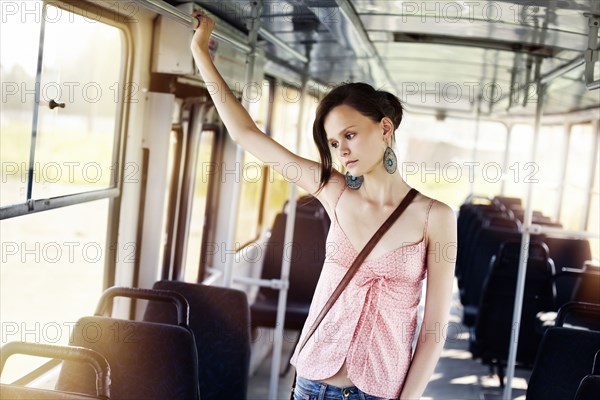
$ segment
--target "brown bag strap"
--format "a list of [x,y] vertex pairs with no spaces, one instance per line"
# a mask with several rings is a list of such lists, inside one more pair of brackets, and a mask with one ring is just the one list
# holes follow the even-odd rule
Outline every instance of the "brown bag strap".
[[408,193],[399,205],[367,243],[358,255],[336,288],[319,314],[316,319],[310,330],[299,347],[298,354],[299,354],[309,339],[314,333],[319,325],[356,272],[376,244],[412,201],[419,192],[412,187]]

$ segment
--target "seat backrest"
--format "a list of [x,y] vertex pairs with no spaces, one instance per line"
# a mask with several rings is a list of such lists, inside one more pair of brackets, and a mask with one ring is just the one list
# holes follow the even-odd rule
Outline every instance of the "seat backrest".
[[587,375],[581,381],[576,393],[574,400],[597,400],[600,396],[600,375]]
[[[184,327],[144,322],[122,320],[106,317],[93,316],[79,319],[73,330],[70,344],[92,349],[102,354],[110,362],[112,373],[111,399],[138,399],[142,400],[181,399],[199,399],[196,347],[191,332]],[[94,386],[94,377],[90,370],[83,369],[71,362],[64,362],[56,387],[58,390],[88,393]]]
[[[320,275],[325,258],[326,240],[330,223],[327,215],[320,204],[311,206],[311,212],[306,210],[305,203],[299,203],[296,214],[293,245],[286,247],[284,240],[287,215],[280,212],[276,217],[265,247],[261,277],[265,279],[279,279],[281,275],[281,266],[283,257],[291,257],[288,297],[289,301],[305,302],[310,303]],[[279,290],[261,287],[259,291],[261,295],[268,299],[277,299]]]
[[[549,247],[550,255],[554,262],[557,273],[561,272],[562,268],[566,267],[576,269],[581,269],[585,262],[591,259],[591,248],[588,239],[580,239],[560,237],[547,236],[544,240]],[[564,304],[572,300],[578,280],[577,275],[565,275],[556,280],[557,292],[557,309]]]
[[[501,245],[499,252],[494,261],[484,283],[478,315],[475,327],[475,335],[477,339],[481,355],[484,360],[507,360],[512,324],[514,302],[517,278],[519,269],[520,241],[509,241]],[[553,266],[548,256],[547,248],[543,242],[530,242],[529,253],[525,283],[525,288],[520,325],[517,361],[523,365],[533,365],[540,337],[535,330],[536,316],[538,312],[552,309],[554,300],[554,290],[552,278],[554,271]]]
[[556,317],[555,326],[563,326],[567,324],[571,326],[600,331],[600,304],[580,302],[570,302],[561,306]]
[[[517,222],[506,219],[499,219],[495,217],[481,228],[471,248],[471,252],[466,259],[466,264],[464,270],[464,287],[461,293],[461,300],[464,305],[473,305],[478,306],[484,281],[489,271],[489,265],[491,257],[497,253],[502,243],[509,240],[518,240],[521,236]],[[503,221],[500,226],[500,221]]]
[[89,365],[94,371],[96,380],[95,385],[96,390],[94,395],[89,395],[25,387],[12,384],[0,384],[0,398],[5,399],[44,399],[84,400],[95,399],[106,400],[110,398],[110,389],[111,375],[109,365],[107,361],[101,354],[89,349],[78,347],[71,347],[21,342],[11,342],[0,348],[0,375],[2,372],[6,362],[9,357],[15,354],[22,354],[64,360],[68,360]]
[[526,400],[570,400],[574,398],[581,381],[592,369],[595,354],[600,348],[600,332],[558,327],[554,327],[547,330],[540,345],[527,389]]
[[[173,325],[117,319],[98,315],[81,318],[73,329],[69,344],[89,348],[98,352],[104,356],[111,366],[112,376],[111,399],[143,399],[148,400],[177,399],[186,400],[199,399],[198,378],[198,362],[195,341],[192,333],[187,326],[188,303],[181,295],[171,292],[129,288],[109,288],[103,295],[98,305],[97,314],[111,309],[107,304],[116,295],[166,301],[180,305],[171,311],[178,316],[179,325]],[[71,362],[64,362],[56,386],[58,390],[90,393],[94,380],[92,371],[80,368]]]
[[503,204],[506,207],[510,209],[520,207],[522,203],[521,199],[520,198],[504,196],[495,196],[493,199],[494,202]]
[[458,246],[455,273],[459,287],[462,287],[463,281],[463,271],[465,267],[467,255],[471,253],[474,239],[477,235],[478,231],[481,227],[485,218],[495,215],[500,216],[506,214],[492,204],[466,204],[461,207],[459,214],[457,223],[458,225],[457,230],[458,234],[457,239]]
[[[152,288],[179,292],[186,298],[190,307],[189,325],[195,337],[198,357],[198,379],[202,400],[239,399],[246,399],[250,359],[250,332],[249,328],[250,318],[247,296],[244,292],[235,289],[172,281],[158,281]],[[150,302],[144,316],[144,321],[176,324],[177,321],[172,311],[164,303]]]
[[584,302],[596,304],[600,304],[600,268],[599,266],[588,263],[583,266],[582,272],[578,278],[573,293],[572,301],[579,302]]

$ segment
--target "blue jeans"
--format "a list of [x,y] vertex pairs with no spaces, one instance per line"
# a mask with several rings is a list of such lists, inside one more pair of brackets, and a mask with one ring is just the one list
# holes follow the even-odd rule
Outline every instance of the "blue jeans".
[[386,400],[383,398],[369,395],[363,392],[355,386],[351,386],[343,388],[304,378],[298,375],[294,392],[294,400]]

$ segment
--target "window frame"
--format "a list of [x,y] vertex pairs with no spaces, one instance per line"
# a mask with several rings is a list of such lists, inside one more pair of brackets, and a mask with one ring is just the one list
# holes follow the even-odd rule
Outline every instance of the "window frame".
[[[116,108],[113,150],[111,165],[119,166],[111,171],[111,187],[43,199],[29,198],[24,202],[0,207],[0,220],[28,215],[30,214],[107,198],[111,199],[111,206],[110,215],[118,215],[118,207],[114,200],[120,197],[125,167],[123,162],[127,128],[126,124],[129,113],[129,102],[125,100],[128,94],[125,90],[120,93],[119,102],[120,106]],[[94,5],[91,10],[83,7],[91,3],[83,1],[77,4],[66,3],[59,1],[49,3],[42,2],[44,16],[46,7],[52,6],[84,18],[92,18],[97,22],[116,28],[120,31],[122,38],[122,62],[119,80],[125,88],[131,88],[132,82],[132,56],[133,43],[130,25],[136,20],[127,16],[111,12],[104,8]],[[45,19],[41,18],[42,30],[44,29]],[[40,43],[42,50],[44,43]],[[116,220],[111,223],[117,225]],[[100,9],[100,13],[95,12]],[[116,226],[114,230],[116,235]]]
[[[11,218],[21,217],[36,213],[80,204],[103,199],[109,199],[109,206],[106,238],[107,242],[107,253],[104,270],[103,287],[105,289],[115,284],[117,253],[118,229],[120,220],[121,204],[121,191],[123,186],[125,173],[125,150],[127,142],[128,124],[128,118],[130,114],[130,103],[127,99],[130,93],[124,90],[120,92],[119,105],[116,109],[112,164],[116,166],[111,172],[110,181],[113,185],[107,188],[42,199],[28,199],[23,203],[14,204],[0,207],[0,221]],[[134,18],[102,7],[84,0],[77,3],[69,3],[58,0],[50,3],[42,2],[43,10],[49,5],[85,18],[94,18],[96,22],[106,24],[119,30],[122,37],[121,69],[118,82],[122,82],[124,88],[132,88],[133,82],[133,47],[132,24],[138,21]]]

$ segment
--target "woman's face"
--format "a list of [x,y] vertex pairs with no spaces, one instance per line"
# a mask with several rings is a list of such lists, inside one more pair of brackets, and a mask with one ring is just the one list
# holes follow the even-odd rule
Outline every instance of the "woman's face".
[[339,105],[332,109],[325,118],[324,126],[331,151],[336,154],[339,161],[353,176],[365,175],[370,172],[377,166],[382,166],[382,157],[386,147],[386,140],[389,140],[391,133],[385,133],[394,129],[389,127],[390,120],[386,117],[379,122],[375,122],[348,105]]

